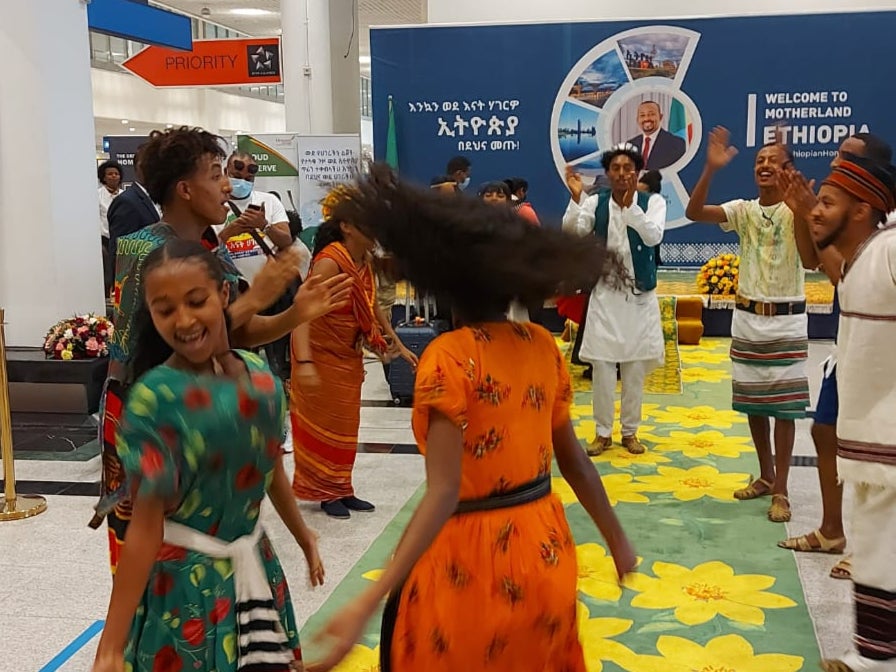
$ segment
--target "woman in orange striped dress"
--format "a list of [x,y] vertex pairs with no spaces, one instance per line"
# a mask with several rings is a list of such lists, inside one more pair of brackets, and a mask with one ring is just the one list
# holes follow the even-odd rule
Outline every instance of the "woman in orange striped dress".
[[351,199],[351,191],[341,189],[328,200],[328,219],[317,233],[311,273],[327,278],[346,273],[354,279],[349,305],[297,328],[293,334],[290,408],[295,464],[293,490],[298,499],[320,502],[322,510],[332,517],[346,519],[354,512],[373,512],[374,505],[355,496],[352,480],[352,472],[357,450],[362,385],[364,377],[363,352],[364,346],[388,360],[400,355],[416,367],[417,359],[400,341],[376,300],[374,273],[370,264],[375,243],[341,214],[345,208],[340,204]]
[[635,555],[609,504],[598,473],[575,437],[569,414],[572,393],[566,368],[551,335],[539,326],[507,322],[503,314],[510,299],[543,300],[568,283],[580,287],[605,275],[621,279],[619,261],[608,258],[599,240],[574,240],[559,231],[529,226],[513,213],[466,199],[451,202],[397,183],[386,169],[377,167],[373,177],[362,183],[358,224],[395,256],[403,276],[423,291],[451,296],[458,328],[437,338],[424,352],[417,374],[413,428],[426,462],[427,490],[380,580],[330,621],[321,635],[332,644],[323,659],[307,668],[314,672],[328,671],[351,649],[382,599],[388,594],[381,641],[381,669],[385,672],[480,670],[497,671],[584,672],[585,664],[576,624],[576,548],[562,506],[550,489],[553,458],[605,538],[620,577],[634,568]]

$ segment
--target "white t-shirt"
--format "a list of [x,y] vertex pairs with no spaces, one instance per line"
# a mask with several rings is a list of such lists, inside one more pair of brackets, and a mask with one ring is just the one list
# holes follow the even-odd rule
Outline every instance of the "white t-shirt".
[[113,200],[122,193],[122,189],[111,194],[106,187],[102,185],[98,188],[99,200],[99,209],[101,229],[101,235],[105,238],[109,238],[108,210]]
[[[232,238],[225,243],[229,253],[242,276],[251,284],[254,277],[261,269],[266,261],[265,253],[249,233],[243,233]],[[243,213],[249,205],[264,206],[267,226],[288,221],[285,209],[276,196],[267,192],[254,190],[249,198],[237,200],[233,198],[233,202]],[[213,228],[216,234],[220,234],[226,224],[235,219],[236,215],[231,212],[225,222]],[[272,250],[276,251],[276,246],[262,230],[258,232]]]

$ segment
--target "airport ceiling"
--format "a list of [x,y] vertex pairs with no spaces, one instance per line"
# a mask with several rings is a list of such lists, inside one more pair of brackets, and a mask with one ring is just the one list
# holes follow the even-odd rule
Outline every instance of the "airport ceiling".
[[[280,14],[280,0],[163,0],[157,3],[253,36],[265,36],[278,35],[281,27]],[[427,13],[427,0],[357,0],[359,17],[358,35],[360,56],[369,57],[369,26],[374,25],[392,25],[426,23]],[[203,17],[203,10],[208,8],[208,15]]]

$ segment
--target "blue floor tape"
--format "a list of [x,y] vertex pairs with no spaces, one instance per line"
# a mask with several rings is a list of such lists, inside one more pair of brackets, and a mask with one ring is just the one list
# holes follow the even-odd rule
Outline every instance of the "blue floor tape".
[[44,667],[40,668],[39,672],[55,672],[59,669],[94,637],[102,631],[104,625],[104,621],[96,621],[77,637],[49,662]]

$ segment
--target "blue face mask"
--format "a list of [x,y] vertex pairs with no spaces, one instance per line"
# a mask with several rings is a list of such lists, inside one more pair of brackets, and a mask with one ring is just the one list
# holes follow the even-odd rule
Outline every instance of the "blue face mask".
[[467,189],[471,182],[471,179],[468,175],[465,180],[458,185],[459,189],[462,191]]
[[249,197],[253,191],[254,183],[250,181],[238,178],[232,178],[231,176],[230,181],[232,189],[231,194],[232,197],[237,200],[241,200]]

